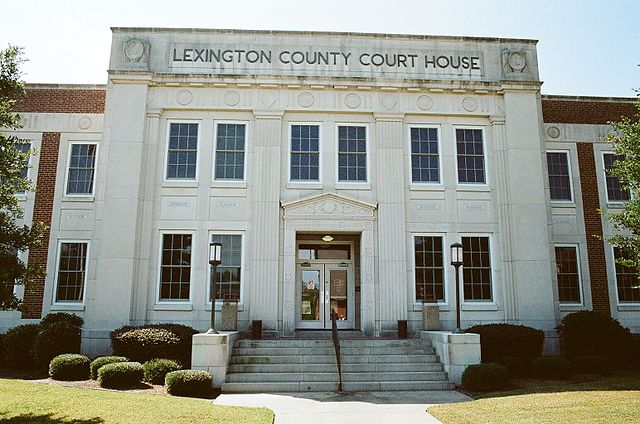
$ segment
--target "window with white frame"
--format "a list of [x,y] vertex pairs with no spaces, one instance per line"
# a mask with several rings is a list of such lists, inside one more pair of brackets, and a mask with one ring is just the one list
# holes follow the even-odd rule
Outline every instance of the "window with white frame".
[[160,286],[159,301],[188,301],[190,297],[191,265],[192,249],[192,234],[162,234],[161,266],[160,267]]
[[236,300],[240,299],[242,278],[241,274],[242,266],[242,235],[238,234],[211,234],[211,242],[222,244],[222,256],[220,265],[215,268],[215,274],[211,266],[210,273],[211,276],[209,294],[210,301],[213,284],[213,278],[215,278],[217,292],[216,299],[220,299],[231,298]]
[[198,141],[198,123],[185,123],[171,122],[169,126],[168,146],[166,176],[166,180],[187,180],[196,178],[197,155]]
[[367,151],[366,147],[367,141],[367,128],[364,126],[357,126],[353,125],[345,126],[338,126],[338,181],[343,182],[367,182]]
[[69,242],[59,242],[59,256],[56,281],[56,292],[55,296],[56,302],[82,302],[86,278],[88,247],[88,242]]
[[640,281],[636,272],[632,268],[618,262],[619,259],[627,259],[628,257],[623,250],[617,247],[614,247],[614,255],[615,265],[616,281],[618,297],[619,302],[624,303],[640,303]]
[[548,174],[550,190],[550,196],[552,201],[573,201],[572,194],[571,177],[569,163],[568,152],[551,151],[546,153],[547,158]]
[[320,160],[319,141],[319,125],[315,125],[296,124],[290,126],[291,134],[290,171],[290,181],[319,181]]
[[246,125],[239,123],[218,123],[216,133],[215,172],[215,180],[231,180],[240,181],[244,180],[245,157],[246,137]]
[[462,237],[463,253],[463,275],[464,301],[492,301],[492,276],[490,250],[490,242],[489,237],[480,236],[478,237]]
[[70,149],[67,179],[66,195],[92,195],[94,188],[95,169],[97,152],[98,147],[96,143],[70,143]]
[[578,251],[577,246],[555,246],[557,276],[559,300],[560,303],[564,303],[577,304],[581,303],[581,297],[580,270],[578,258]]
[[440,183],[438,132],[436,128],[410,127],[410,134],[411,156],[411,177],[413,183]]
[[629,200],[630,196],[629,190],[623,187],[622,186],[618,178],[612,174],[615,162],[624,159],[624,156],[611,153],[603,153],[603,157],[605,176],[607,199],[608,202],[624,202]]
[[444,301],[444,279],[443,238],[440,236],[421,236],[415,235],[414,240],[415,270],[415,285],[416,301]]
[[[17,150],[22,153],[27,153],[30,151],[31,145],[29,142],[20,142],[15,145]],[[21,170],[21,176],[24,180],[28,178],[29,164],[30,161],[28,156],[24,161]],[[19,194],[23,194],[25,193],[24,189],[17,192]]]
[[458,182],[464,184],[486,184],[483,133],[481,129],[457,128],[456,132],[457,162]]

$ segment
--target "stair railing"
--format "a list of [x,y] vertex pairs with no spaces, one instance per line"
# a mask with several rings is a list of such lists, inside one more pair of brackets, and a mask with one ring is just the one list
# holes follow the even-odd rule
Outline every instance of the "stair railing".
[[331,309],[332,333],[332,337],[336,356],[336,360],[338,372],[339,382],[338,391],[342,393],[342,383],[341,368],[340,345],[337,328],[336,313],[334,309]]

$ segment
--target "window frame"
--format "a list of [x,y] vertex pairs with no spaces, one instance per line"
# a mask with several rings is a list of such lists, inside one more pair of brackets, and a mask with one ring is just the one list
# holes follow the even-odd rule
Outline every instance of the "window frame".
[[[576,203],[574,187],[572,167],[571,152],[570,150],[558,149],[549,149],[545,151],[545,156],[547,167],[547,175],[549,187],[550,200],[552,203],[563,204],[574,204]],[[571,196],[571,200],[562,199],[558,200],[551,199],[551,188],[549,171],[548,162],[548,153],[564,153],[567,159],[567,163],[569,183],[569,191]]]
[[[194,230],[164,229],[159,231],[158,246],[158,255],[156,285],[156,290],[155,303],[161,305],[166,305],[175,304],[180,305],[191,304],[193,300],[194,278],[194,262],[196,246],[196,231]],[[163,240],[165,235],[192,235],[191,248],[191,253],[190,272],[191,278],[189,282],[189,299],[179,300],[181,299],[161,299],[162,281],[162,266]]]
[[[490,183],[489,172],[489,164],[487,146],[487,132],[485,126],[473,125],[452,125],[454,151],[453,152],[455,171],[456,183],[458,187],[467,189],[472,188],[484,188],[489,187]],[[467,129],[470,130],[480,130],[482,137],[483,158],[484,176],[484,182],[460,182],[459,175],[458,159],[457,144],[458,142],[456,133],[458,129],[463,130]]]
[[[441,125],[431,124],[408,124],[407,127],[408,157],[408,168],[409,176],[408,174],[409,183],[412,188],[434,188],[443,187],[443,165],[442,142],[442,134]],[[411,128],[423,129],[435,129],[437,133],[438,157],[438,167],[439,165],[438,173],[439,181],[435,182],[413,181],[412,148]],[[457,164],[457,157],[456,162]]]
[[[558,303],[560,306],[560,308],[569,307],[584,306],[585,302],[584,288],[582,272],[581,257],[581,251],[578,243],[554,243],[554,260],[556,264],[556,288],[558,292]],[[578,282],[579,302],[569,302],[560,300],[559,287],[559,283],[557,280],[557,255],[555,255],[555,248],[558,247],[565,248],[570,247],[575,248],[578,278]]]
[[[22,139],[16,144],[29,145],[28,150],[29,154],[25,166],[22,167],[21,170],[26,168],[26,173],[25,177],[27,180],[31,180],[31,168],[33,152],[34,146],[33,148],[34,141],[30,139]],[[23,200],[27,197],[27,190],[15,192],[16,197]],[[94,172],[95,174],[95,169]]]
[[412,297],[413,306],[422,305],[422,301],[417,299],[416,282],[416,274],[415,245],[415,241],[416,237],[438,237],[442,239],[443,273],[443,300],[436,300],[435,303],[441,306],[449,306],[449,300],[448,292],[449,286],[449,278],[448,265],[450,261],[447,243],[447,233],[442,233],[414,232],[416,233],[411,233],[411,245],[412,257],[410,262],[411,266],[411,276],[412,274],[411,283],[412,289],[410,290]]
[[[199,177],[201,153],[202,121],[193,119],[189,120],[181,119],[166,119],[166,131],[164,151],[163,183],[191,183],[199,181]],[[198,132],[196,144],[196,153],[195,174],[194,178],[167,178],[170,140],[171,124],[197,124]]]
[[493,237],[493,235],[489,233],[461,233],[459,236],[459,242],[462,243],[462,239],[468,237],[483,238],[487,238],[489,242],[489,260],[490,266],[491,288],[491,299],[484,300],[472,299],[469,300],[465,299],[464,290],[464,263],[461,267],[460,274],[460,286],[461,306],[466,305],[481,305],[489,308],[496,305],[496,287],[495,268],[494,253],[495,247]]
[[[64,197],[75,198],[95,198],[95,191],[99,158],[100,145],[99,141],[69,141],[68,146],[65,175],[64,184]],[[93,170],[93,179],[91,189],[91,193],[68,193],[68,186],[70,174],[70,167],[71,155],[74,145],[95,145],[96,147],[95,158]]]
[[[603,174],[603,183],[606,202],[609,205],[621,206],[633,198],[631,191],[627,189],[629,196],[629,200],[611,200],[609,197],[609,193],[607,185],[607,172],[605,160],[605,156],[608,155],[619,156],[615,152],[611,151],[607,151],[603,150],[601,153],[601,159]],[[620,185],[622,190],[622,185],[618,178],[615,177]]]
[[[221,120],[214,120],[212,153],[211,180],[212,183],[218,185],[232,185],[243,184],[247,182],[247,172],[248,168],[247,164],[248,160],[249,130],[250,130],[249,121],[219,119]],[[244,159],[243,179],[216,179],[216,172],[217,148],[218,125],[221,125],[219,124],[241,125],[245,126],[244,149],[243,153]]]
[[[240,293],[238,301],[238,308],[241,309],[244,302],[244,293],[246,266],[246,260],[245,256],[246,250],[246,239],[244,230],[209,230],[207,238],[207,249],[209,249],[209,245],[211,242],[213,235],[237,235],[241,236],[241,254],[240,258],[241,262],[240,267]],[[212,303],[210,286],[211,280],[211,265],[207,262],[206,266],[207,270],[207,279],[205,283],[205,307],[207,310],[211,310]],[[215,308],[216,311],[221,311],[223,300],[216,299]]]
[[[88,276],[90,269],[90,260],[91,240],[87,239],[58,239],[56,256],[55,271],[55,279],[53,287],[52,300],[52,306],[65,305],[71,305],[84,306],[86,301],[86,296]],[[67,300],[61,301],[57,301],[57,293],[59,281],[61,247],[63,243],[71,244],[74,243],[83,243],[87,245],[84,275],[82,293],[82,300],[78,301],[71,301]]]
[[[323,151],[322,147],[323,137],[323,122],[318,121],[314,122],[292,121],[293,122],[288,122],[287,129],[288,148],[287,155],[287,181],[289,185],[298,185],[307,188],[322,188],[323,180]],[[318,180],[292,180],[291,170],[292,148],[292,127],[297,125],[304,126],[318,126]]]
[[615,246],[610,245],[611,256],[613,261],[612,263],[613,271],[613,275],[614,285],[613,289],[615,293],[616,298],[616,302],[619,308],[622,310],[622,308],[630,308],[633,310],[637,310],[640,306],[640,301],[628,301],[620,300],[619,292],[618,287],[618,275],[616,269],[617,262],[616,264]]
[[[334,158],[335,162],[335,181],[336,187],[340,188],[341,186],[350,187],[364,186],[365,187],[370,186],[370,140],[369,123],[363,122],[335,122],[335,154]],[[339,158],[340,154],[339,147],[339,127],[364,127],[365,131],[365,159],[366,173],[364,181],[356,180],[345,180],[341,181],[339,178]],[[350,154],[348,152],[344,154]]]

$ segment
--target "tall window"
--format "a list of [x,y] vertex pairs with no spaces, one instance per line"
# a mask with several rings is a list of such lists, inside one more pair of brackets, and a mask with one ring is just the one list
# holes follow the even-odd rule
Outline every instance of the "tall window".
[[170,123],[169,130],[167,165],[166,179],[195,179],[196,175],[197,152],[198,138],[198,123]]
[[567,152],[547,152],[547,157],[548,173],[550,189],[551,200],[558,201],[572,201],[572,195],[568,156]]
[[88,246],[88,242],[61,242],[59,246],[59,259],[57,275],[56,298],[56,302],[82,302],[86,275],[86,270]]
[[319,181],[319,159],[320,155],[319,148],[319,125],[291,125],[291,152],[290,175],[291,181]]
[[162,239],[161,269],[160,278],[160,295],[159,297],[161,301],[176,301],[189,300],[190,294],[192,234],[163,234]]
[[216,138],[216,147],[215,180],[244,180],[245,145],[246,129],[246,124],[241,124],[220,123],[217,125]]
[[488,237],[462,237],[463,251],[463,275],[464,299],[468,301],[492,301],[491,273],[490,244]]
[[338,181],[355,182],[367,182],[366,133],[366,127],[362,126],[338,126]]
[[[217,290],[216,299],[224,299],[225,296],[237,299],[240,297],[242,258],[242,235],[213,234],[210,241],[222,244],[222,258],[221,263],[216,269],[215,275]],[[212,284],[214,275],[212,268],[211,272]],[[209,293],[212,292],[210,287]]]
[[429,300],[444,300],[444,287],[443,244],[442,237],[436,236],[414,236],[415,263],[415,281],[416,301]]
[[456,129],[457,156],[458,174],[458,182],[466,184],[486,183],[484,156],[483,137],[482,130],[478,129]]
[[439,158],[438,139],[438,132],[436,128],[410,128],[411,158],[412,183],[436,183],[440,182]]
[[89,195],[93,194],[95,167],[96,160],[97,144],[93,143],[74,143],[70,145],[70,151],[69,164],[66,194],[77,195]]
[[618,263],[617,260],[626,257],[622,250],[620,248],[614,247],[614,258],[616,261],[615,265],[617,289],[618,293],[618,301],[623,302],[640,303],[640,281],[634,270],[624,265]]
[[577,248],[574,246],[556,246],[555,250],[557,273],[559,300],[562,303],[581,303],[580,274],[579,264],[577,254]]
[[[21,176],[24,180],[28,178],[29,163],[29,158],[26,158],[23,163],[23,165],[21,171]],[[30,143],[16,143],[16,148],[19,152],[23,153],[27,153],[31,147]],[[26,193],[22,190],[16,193],[22,194]]]
[[615,162],[624,159],[623,156],[610,153],[604,153],[603,155],[607,196],[607,200],[610,202],[621,202],[628,201],[630,197],[630,193],[627,189],[623,188],[618,178],[611,173],[613,169]]

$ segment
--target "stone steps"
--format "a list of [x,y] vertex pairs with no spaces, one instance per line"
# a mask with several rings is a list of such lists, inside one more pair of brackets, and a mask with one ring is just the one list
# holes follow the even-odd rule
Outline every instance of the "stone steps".
[[[295,373],[308,372],[312,373],[337,372],[337,367],[334,359],[333,363],[322,364],[314,363],[305,364],[301,363],[270,364],[272,363],[258,364],[230,364],[228,368],[228,372],[261,373],[281,373],[290,372]],[[342,363],[342,373],[357,372],[438,372],[443,371],[443,365],[435,361],[430,363]]]

